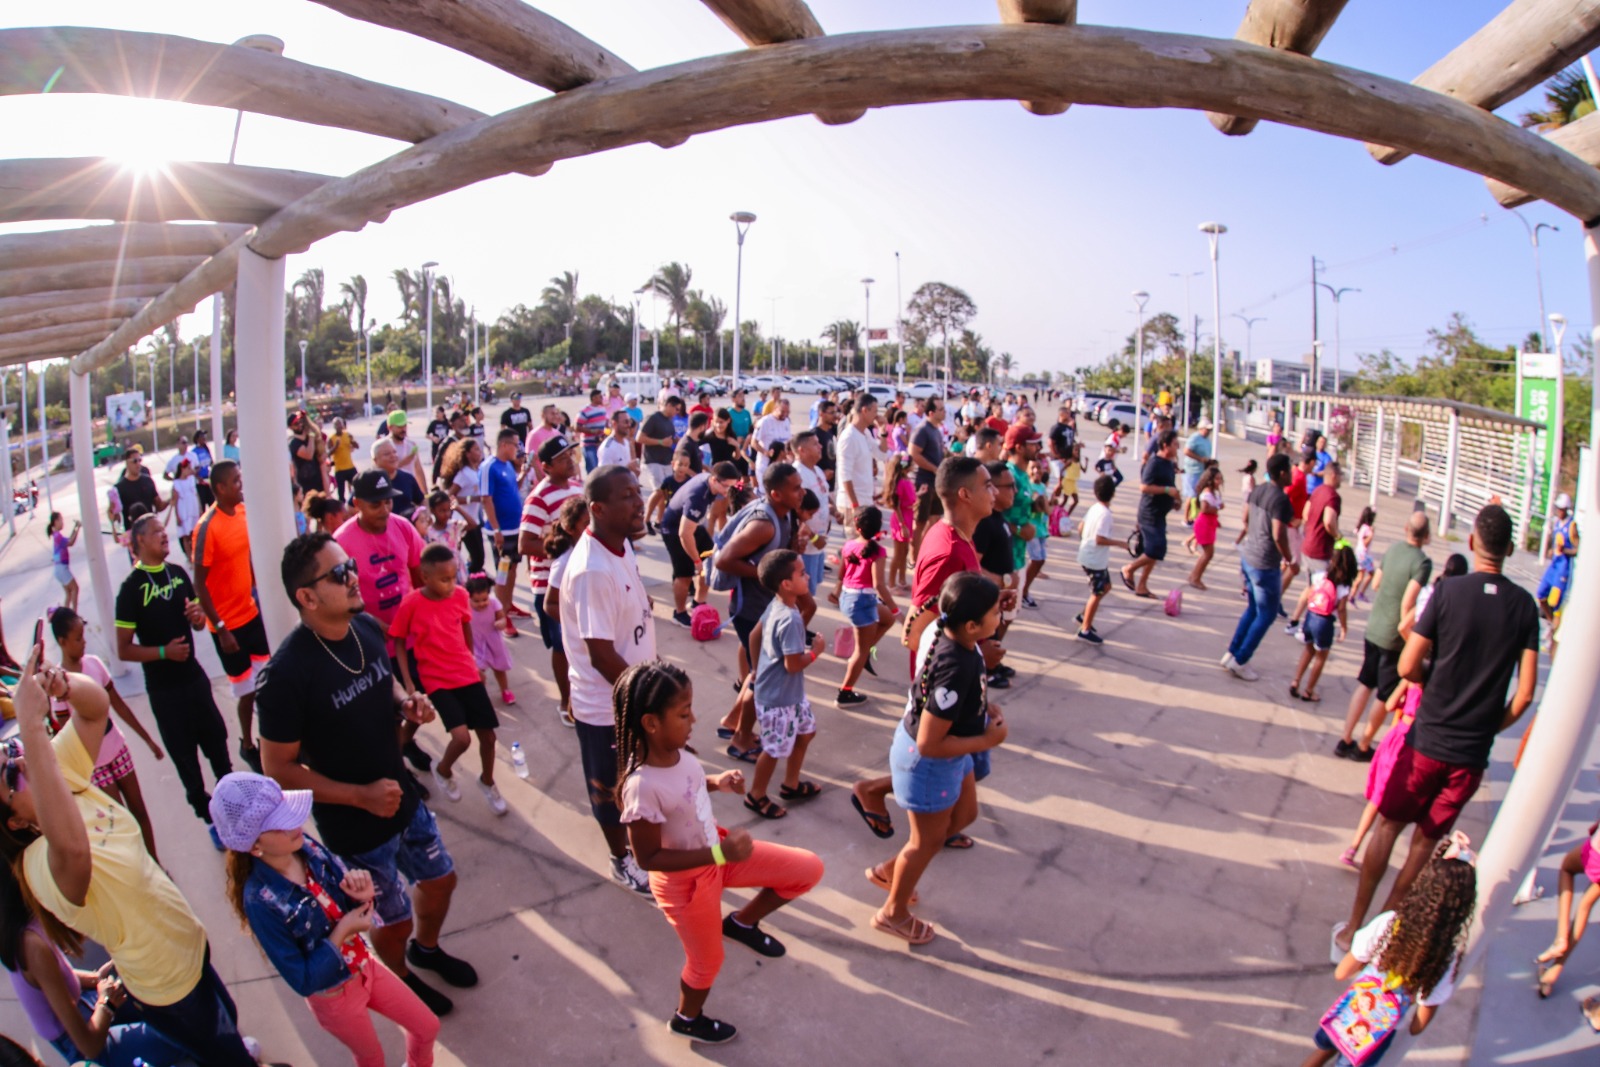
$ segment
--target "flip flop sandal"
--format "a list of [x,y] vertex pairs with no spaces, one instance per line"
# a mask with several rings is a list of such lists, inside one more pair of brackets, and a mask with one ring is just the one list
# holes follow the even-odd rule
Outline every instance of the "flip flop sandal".
[[1136,589],[1135,596],[1148,599],[1160,599],[1155,593],[1148,591],[1139,592]]
[[1297,699],[1301,699],[1301,695],[1298,688],[1298,684],[1292,684],[1289,688],[1289,692],[1292,698]]
[[871,923],[872,927],[880,932],[899,938],[914,946],[927,944],[937,936],[932,925],[914,916],[909,916],[900,923],[894,923],[882,917],[881,911],[874,914]]
[[1137,592],[1136,586],[1132,579],[1119,570],[1119,576],[1126,588],[1130,591]]
[[792,788],[785,785],[780,785],[779,794],[781,799],[788,801],[802,801],[816,797],[823,790],[813,781],[803,781],[796,787]]
[[746,750],[741,750],[735,745],[730,744],[725,751],[727,755],[736,760],[752,764],[756,763],[761,751],[759,746]]
[[947,849],[958,850],[967,850],[975,847],[975,841],[969,836],[962,833],[958,833],[947,838],[943,843],[943,847]]
[[1301,694],[1300,698],[1303,702],[1316,704],[1321,702],[1321,697],[1313,691],[1309,690]]
[[852,791],[851,798],[851,803],[876,838],[885,839],[892,837],[895,833],[890,815],[871,812],[865,809],[859,798]]
[[[867,879],[875,886],[886,892],[891,891],[891,881],[881,873],[877,866],[866,868]],[[909,902],[913,906],[920,902],[920,894],[914,889]]]
[[716,730],[717,737],[722,740],[730,740],[735,734],[735,730],[724,727],[718,727]]
[[1359,865],[1356,860],[1356,848],[1348,848],[1340,855],[1340,861],[1344,866],[1358,869]]
[[783,818],[788,814],[787,810],[774,802],[768,797],[763,796],[759,798],[747,796],[743,803],[746,808],[762,818],[772,820]]

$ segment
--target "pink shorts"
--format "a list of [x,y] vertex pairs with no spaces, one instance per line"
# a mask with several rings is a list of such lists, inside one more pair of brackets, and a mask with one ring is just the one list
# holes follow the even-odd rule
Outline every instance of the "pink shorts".
[[1600,885],[1600,853],[1595,848],[1592,840],[1586,840],[1582,846],[1580,856],[1584,872],[1593,884]]

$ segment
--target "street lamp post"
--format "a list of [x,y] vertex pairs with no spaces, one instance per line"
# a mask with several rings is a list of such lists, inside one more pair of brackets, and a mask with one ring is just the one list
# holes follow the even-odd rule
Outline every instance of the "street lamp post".
[[633,304],[632,351],[632,371],[636,376],[640,371],[640,365],[641,345],[639,329],[640,309],[642,295],[648,287],[643,286],[633,291]]
[[[1335,379],[1333,392],[1338,395],[1342,390],[1342,370],[1341,363],[1342,355],[1340,337],[1340,308],[1342,296],[1346,293],[1362,291],[1358,288],[1346,287],[1336,288],[1327,283],[1318,281],[1317,285],[1330,293],[1333,300],[1335,320]],[[1317,381],[1313,384],[1316,391],[1322,391],[1320,366],[1317,371]]]
[[370,343],[370,328],[376,321],[369,318],[362,325],[362,333],[366,372],[366,395],[364,413],[369,417],[373,414],[372,405],[372,381]]
[[901,259],[900,254],[897,250],[895,254],[896,270],[896,290],[897,300],[896,323],[897,355],[897,367],[899,390],[903,393],[905,388],[904,377],[905,371],[903,333],[903,324],[904,308],[901,285]]
[[742,294],[742,250],[746,234],[757,217],[752,213],[747,211],[738,211],[731,214],[730,218],[736,226],[737,241],[735,318],[733,338],[732,370],[730,392],[738,387],[740,375]]
[[870,325],[870,287],[876,280],[868,276],[860,280],[864,287],[865,299],[864,330],[865,337],[864,348],[864,386],[870,385],[872,370],[872,361],[870,343],[871,334]]
[[308,340],[303,339],[298,342],[300,353],[300,397],[303,405],[305,404],[307,395],[306,360]]
[[1559,481],[1562,467],[1565,389],[1564,361],[1561,354],[1566,326],[1565,316],[1559,313],[1552,313],[1549,318],[1554,341],[1556,380],[1554,413],[1551,422],[1552,452],[1543,540],[1548,545],[1554,521],[1554,501],[1559,490]]
[[1132,297],[1136,306],[1138,323],[1135,338],[1136,356],[1134,386],[1135,426],[1135,440],[1142,440],[1144,421],[1142,415],[1143,383],[1143,312],[1149,297],[1148,292],[1141,290],[1133,293]]
[[426,304],[425,312],[424,362],[425,386],[425,410],[431,414],[434,410],[433,399],[433,333],[432,329],[433,307],[433,278],[432,269],[438,266],[437,261],[427,261],[422,266]]
[[[1530,224],[1519,210],[1513,209],[1512,213],[1523,225],[1528,234],[1533,253],[1537,296],[1539,305],[1539,333],[1542,337],[1547,319],[1542,283],[1541,253],[1538,234],[1540,229],[1549,229],[1553,232],[1559,232],[1559,227],[1548,223]],[[1522,369],[1520,359],[1515,362],[1515,414],[1521,416],[1522,394]]]
[[1251,365],[1251,373],[1254,373],[1252,333],[1254,323],[1267,320],[1265,316],[1255,317],[1250,317],[1240,313],[1236,313],[1230,316],[1239,319],[1246,324],[1247,334],[1247,342],[1246,361]]
[[1207,234],[1212,274],[1215,335],[1212,419],[1216,431],[1213,440],[1213,458],[1220,457],[1220,440],[1223,430],[1223,421],[1221,417],[1221,377],[1223,350],[1223,339],[1221,323],[1218,248],[1220,236],[1228,232],[1225,225],[1214,221],[1201,224],[1200,230]]
[[1192,359],[1198,344],[1198,334],[1197,323],[1192,314],[1190,295],[1190,282],[1192,278],[1204,275],[1204,271],[1182,273],[1173,271],[1169,276],[1182,279],[1184,283],[1185,299],[1185,326],[1191,329],[1191,343],[1187,350],[1185,358],[1185,380],[1182,410],[1183,427],[1187,429],[1193,422],[1191,411],[1191,381]]
[[771,313],[769,321],[769,328],[771,332],[771,359],[772,373],[777,374],[781,373],[778,366],[779,358],[779,349],[776,325],[776,303],[782,297],[768,297],[771,304]]
[[[152,453],[159,452],[157,425],[157,417],[158,411],[155,395],[155,375],[156,353],[153,345],[148,354],[149,363],[150,399],[150,412],[152,439]],[[26,426],[24,422],[23,430],[26,437]]]

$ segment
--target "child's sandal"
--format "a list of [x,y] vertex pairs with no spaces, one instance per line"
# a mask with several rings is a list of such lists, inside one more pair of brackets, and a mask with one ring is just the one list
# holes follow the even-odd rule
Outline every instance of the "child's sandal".
[[932,924],[911,915],[898,923],[887,920],[879,910],[871,919],[872,927],[881,932],[906,941],[911,945],[923,945],[932,941],[936,936]]
[[790,787],[786,785],[780,785],[779,794],[781,799],[788,801],[801,801],[810,799],[820,794],[822,788],[812,781],[802,781],[795,787]]
[[772,820],[786,816],[787,810],[771,800],[768,796],[757,797],[747,796],[743,802],[745,807],[762,818]]

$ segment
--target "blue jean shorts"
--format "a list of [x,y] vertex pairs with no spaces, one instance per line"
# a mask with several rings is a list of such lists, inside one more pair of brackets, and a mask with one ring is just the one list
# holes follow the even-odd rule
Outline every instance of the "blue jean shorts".
[[890,765],[894,796],[901,807],[909,811],[928,814],[950,810],[958,800],[965,777],[973,772],[973,758],[970,754],[949,758],[934,758],[921,756],[914,740],[906,730],[903,719],[897,726],[891,746]]
[[453,860],[440,838],[435,818],[425,803],[420,802],[410,822],[399,834],[375,848],[364,852],[340,857],[371,873],[376,891],[375,905],[378,916],[387,925],[403,922],[411,917],[412,903],[402,878],[412,884],[440,879],[453,872]]
[[545,608],[544,596],[536,595],[534,600],[536,617],[539,625],[541,637],[546,648],[553,651],[563,650],[561,622],[558,618],[548,615]]
[[801,554],[801,558],[807,573],[809,584],[809,591],[814,598],[816,596],[825,578],[825,555],[821,552]]
[[848,622],[854,627],[864,627],[876,624],[879,620],[877,591],[870,589],[846,589],[842,592],[840,608]]
[[1319,615],[1309,611],[1302,621],[1301,636],[1304,643],[1320,652],[1328,651],[1334,642],[1335,630],[1335,617],[1331,615]]
[[1032,561],[1044,562],[1047,558],[1047,538],[1041,536],[1033,539],[1026,543],[1026,554],[1028,559]]

